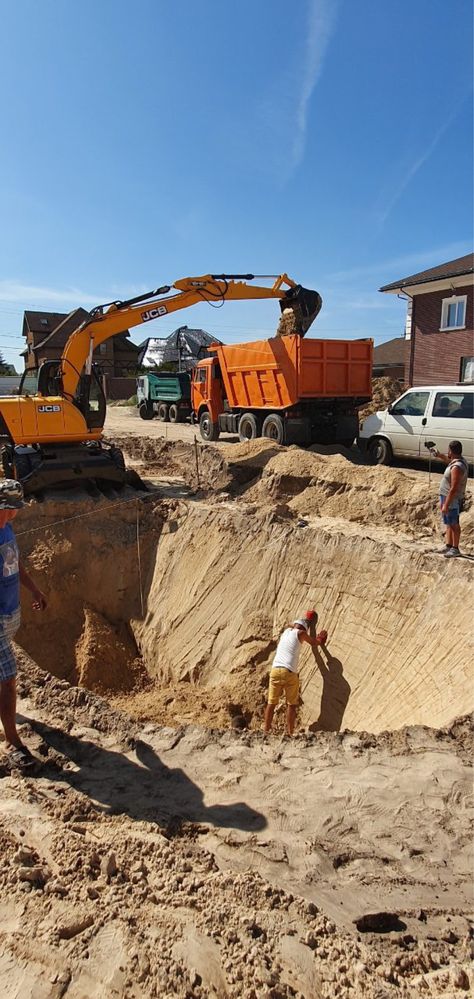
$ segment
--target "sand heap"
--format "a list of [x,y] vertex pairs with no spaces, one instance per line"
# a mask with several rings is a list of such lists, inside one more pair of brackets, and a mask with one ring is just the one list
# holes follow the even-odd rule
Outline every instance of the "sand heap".
[[387,377],[380,377],[372,380],[372,401],[359,410],[359,419],[362,423],[367,417],[373,413],[387,409],[389,405],[402,395],[407,386],[400,380]]

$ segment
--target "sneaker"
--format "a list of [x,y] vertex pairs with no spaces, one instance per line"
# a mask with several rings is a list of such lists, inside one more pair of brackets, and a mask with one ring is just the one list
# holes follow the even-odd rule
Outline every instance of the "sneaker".
[[450,547],[445,553],[445,557],[447,558],[460,557],[461,554],[459,549],[456,547]]
[[452,550],[451,549],[449,545],[444,545],[443,547],[439,549],[435,549],[433,553],[438,554],[446,555],[448,551]]

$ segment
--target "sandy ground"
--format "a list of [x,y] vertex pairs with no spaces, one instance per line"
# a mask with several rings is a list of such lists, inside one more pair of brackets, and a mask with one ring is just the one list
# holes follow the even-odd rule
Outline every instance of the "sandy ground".
[[[192,441],[173,442],[153,433],[164,425],[140,421],[140,436],[123,429],[120,441],[150,489],[100,496],[71,491],[29,504],[16,524],[22,556],[51,599],[41,619],[26,607],[19,639],[21,731],[38,759],[36,773],[25,779],[0,767],[1,902],[0,975],[6,999],[147,999],[154,996],[328,999],[463,996],[472,988],[472,727],[472,602],[474,509],[463,515],[464,558],[450,563],[432,552],[440,542],[435,487],[416,469],[367,468],[345,454],[227,443],[195,449]],[[260,730],[269,667],[280,631],[290,617],[314,605],[330,635],[324,650],[302,654],[298,735],[290,742],[283,737],[283,712],[276,712],[275,733],[265,741]],[[129,411],[115,410],[126,429],[134,423]]]

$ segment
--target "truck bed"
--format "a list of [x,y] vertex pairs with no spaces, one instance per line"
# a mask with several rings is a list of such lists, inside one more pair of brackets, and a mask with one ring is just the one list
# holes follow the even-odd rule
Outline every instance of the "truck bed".
[[373,340],[335,340],[303,338],[293,335],[243,344],[222,346],[215,348],[219,362],[229,406],[247,409],[263,408],[284,409],[304,399],[328,399],[339,398],[356,399],[362,402],[371,398]]

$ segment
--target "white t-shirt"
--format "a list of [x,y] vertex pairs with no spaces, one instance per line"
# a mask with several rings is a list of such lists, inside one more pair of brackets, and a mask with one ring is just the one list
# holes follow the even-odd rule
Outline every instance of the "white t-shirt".
[[298,672],[298,663],[301,646],[299,638],[299,629],[292,627],[286,629],[282,634],[278,643],[272,668],[285,668],[296,673]]

